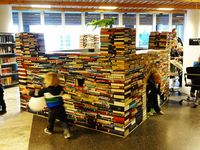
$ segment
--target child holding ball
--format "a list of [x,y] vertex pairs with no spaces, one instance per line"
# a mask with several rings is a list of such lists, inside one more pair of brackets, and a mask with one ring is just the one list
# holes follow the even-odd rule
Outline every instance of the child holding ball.
[[[64,106],[63,105],[63,98],[62,100],[63,89],[59,84],[59,79],[57,74],[52,72],[48,72],[50,73],[47,73],[44,79],[44,88],[43,88],[38,91],[30,91],[30,92],[26,89],[22,91],[22,93],[27,94],[28,94],[31,96],[37,96],[41,97],[44,96],[48,110],[48,123],[47,128],[44,129],[44,132],[48,134],[52,134],[54,129],[54,125],[57,118],[58,119],[61,121],[64,131],[64,138],[67,139],[71,137],[68,126],[68,122],[67,117]],[[36,93],[38,94],[35,94]]]

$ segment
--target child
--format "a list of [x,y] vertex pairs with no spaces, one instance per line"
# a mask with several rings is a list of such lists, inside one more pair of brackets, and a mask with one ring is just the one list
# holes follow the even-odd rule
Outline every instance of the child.
[[[44,96],[45,98],[48,109],[48,123],[47,128],[44,129],[44,132],[48,134],[52,134],[54,129],[55,120],[58,119],[61,121],[64,131],[64,138],[67,139],[71,136],[69,132],[68,125],[67,117],[63,103],[62,95],[63,91],[62,87],[59,84],[59,79],[57,74],[52,72],[48,72],[50,73],[47,73],[45,78],[44,80],[45,86],[44,88],[39,90],[40,91],[33,91],[29,92],[29,95],[32,96],[37,96],[39,97]],[[27,93],[26,88],[25,91],[23,89],[22,93]],[[36,93],[38,94],[35,94]]]
[[4,99],[4,91],[1,83],[0,86],[0,115],[2,115],[6,113],[7,112],[6,109],[6,105]]
[[161,75],[157,72],[156,72],[152,73],[152,74],[147,82],[146,92],[147,98],[147,111],[148,115],[154,115],[150,112],[151,110],[151,108],[153,108],[157,114],[161,114],[162,115],[164,114],[161,110],[158,104],[158,94],[161,94],[160,89],[161,79]]

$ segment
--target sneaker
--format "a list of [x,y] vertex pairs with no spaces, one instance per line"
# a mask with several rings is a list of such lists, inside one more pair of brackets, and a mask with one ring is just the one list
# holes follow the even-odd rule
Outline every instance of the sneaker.
[[0,115],[2,115],[8,112],[6,110],[2,110],[1,112],[0,110]]
[[151,112],[148,112],[147,114],[148,116],[152,116],[155,115]]
[[164,112],[163,111],[159,111],[158,113],[157,111],[157,114],[162,115],[164,115]]
[[46,128],[44,130],[45,133],[50,135],[54,133]]
[[69,129],[64,129],[64,138],[67,139],[71,137],[71,135],[69,131]]
[[195,103],[192,107],[193,108],[195,108],[199,105],[196,104]]

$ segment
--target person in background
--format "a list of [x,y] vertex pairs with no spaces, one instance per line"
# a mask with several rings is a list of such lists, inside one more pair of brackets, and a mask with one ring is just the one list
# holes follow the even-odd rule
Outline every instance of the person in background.
[[173,30],[172,28],[172,46],[171,53],[171,57],[178,57],[183,56],[183,44],[181,38],[177,36],[177,32],[175,27]]
[[172,31],[172,38],[177,40],[178,41],[176,42],[181,44],[178,46],[183,46],[183,44],[181,38],[177,36],[177,32],[176,28],[173,28]]
[[[171,55],[171,59],[174,59],[180,63],[183,64],[183,44],[181,38],[177,36],[177,33],[176,28],[173,28],[172,31],[172,46],[170,54]],[[180,87],[182,87],[182,70],[178,70],[179,79]],[[171,67],[173,67],[172,65]]]
[[0,82],[0,115],[2,115],[6,113],[7,112],[6,109],[6,104],[4,98],[4,92],[2,84]]
[[[194,62],[193,67],[200,67],[200,55],[198,58],[198,61]],[[195,89],[192,85],[191,88],[190,93],[191,97],[195,97]],[[192,81],[193,83],[195,82],[193,81]]]
[[147,82],[146,92],[147,98],[147,111],[148,115],[154,115],[151,112],[151,108],[153,108],[157,114],[161,114],[162,115],[164,114],[160,107],[159,108],[158,99],[158,95],[161,95],[160,87],[161,83],[161,76],[159,72],[153,72],[149,78],[149,80]]
[[47,128],[44,129],[44,132],[50,135],[51,134],[53,134],[55,121],[58,119],[61,121],[64,131],[64,138],[67,139],[71,137],[68,126],[68,121],[64,106],[63,105],[63,98],[62,100],[63,89],[59,84],[59,78],[57,74],[52,72],[48,72],[50,73],[47,73],[44,79],[44,84],[45,84],[44,88],[43,88],[38,91],[30,91],[26,89],[25,89],[21,92],[24,94],[29,94],[29,95],[34,97],[35,96],[40,97],[44,96],[48,109],[48,123]]
[[193,65],[193,67],[200,67],[200,55],[198,58],[198,61],[195,61]]

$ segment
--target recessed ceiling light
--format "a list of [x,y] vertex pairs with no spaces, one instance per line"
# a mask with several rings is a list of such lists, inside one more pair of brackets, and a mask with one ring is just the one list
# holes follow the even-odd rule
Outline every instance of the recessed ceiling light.
[[31,7],[36,8],[51,8],[51,5],[31,5]]
[[107,9],[112,10],[117,9],[117,7],[111,6],[100,6],[99,9]]
[[168,11],[173,10],[174,10],[174,8],[157,8],[157,10],[170,10]]

